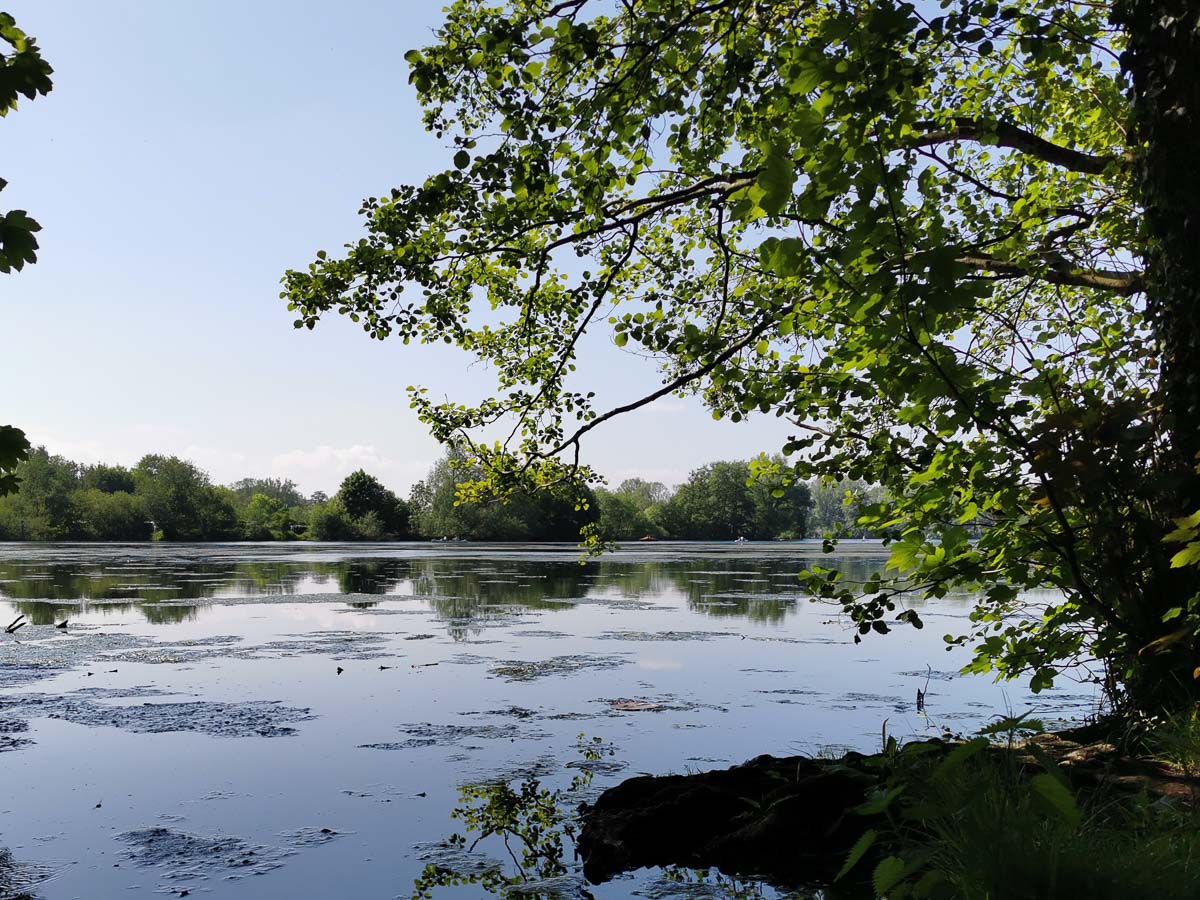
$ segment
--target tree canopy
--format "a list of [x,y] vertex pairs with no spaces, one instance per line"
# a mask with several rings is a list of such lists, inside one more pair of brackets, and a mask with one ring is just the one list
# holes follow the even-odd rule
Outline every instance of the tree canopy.
[[558,541],[577,539],[582,528],[596,520],[595,496],[589,488],[565,491],[514,491],[500,501],[466,497],[461,487],[483,478],[483,473],[478,464],[457,448],[452,447],[432,468],[426,478],[414,485],[410,499],[416,533],[429,538],[455,537],[476,540]]
[[[35,41],[16,26],[15,21],[9,14],[0,12],[0,38],[7,46],[0,45],[0,118],[16,109],[20,96],[32,100],[51,91],[52,68],[42,57]],[[8,274],[20,271],[26,264],[35,262],[38,245],[36,234],[41,226],[23,209],[0,210],[0,273]],[[23,432],[14,425],[0,426],[0,497],[17,488],[16,465],[26,458],[30,445]],[[0,176],[0,192],[8,185]]]
[[737,539],[768,540],[782,537],[797,539],[807,536],[812,497],[808,486],[802,482],[793,482],[785,488],[774,489],[764,481],[751,481],[751,463],[744,461],[719,461],[701,467],[690,474],[688,481],[679,487],[663,505],[658,518],[671,536],[686,539]]
[[[1040,690],[1062,671],[1103,680],[1113,701],[1151,708],[1166,694],[1196,696],[1200,623],[1195,574],[1164,541],[1173,521],[1199,508],[1195,302],[1200,301],[1200,176],[1183,162],[1200,141],[1197,12],[1193,4],[946,1],[939,10],[904,2],[716,0],[515,0],[499,5],[457,0],[432,45],[407,54],[427,128],[453,145],[447,170],[363,201],[365,235],[283,279],[297,326],[311,327],[330,310],[349,315],[374,337],[452,343],[495,368],[496,395],[478,404],[437,403],[423,386],[410,389],[413,406],[438,438],[468,445],[494,491],[521,479],[553,483],[590,475],[578,462],[581,438],[608,419],[672,393],[698,392],[719,419],[771,413],[795,425],[787,463],[760,472],[783,482],[811,476],[862,479],[888,491],[863,520],[894,541],[888,572],[859,585],[815,569],[807,581],[814,594],[841,603],[863,633],[921,619],[904,598],[980,586],[970,634],[978,670],[1029,675]],[[661,360],[662,382],[635,401],[609,410],[593,406],[594,373],[575,371],[581,335],[605,327],[616,344]],[[1043,586],[1062,592],[1046,609],[1025,594]],[[491,445],[478,437],[503,425],[510,440]]]

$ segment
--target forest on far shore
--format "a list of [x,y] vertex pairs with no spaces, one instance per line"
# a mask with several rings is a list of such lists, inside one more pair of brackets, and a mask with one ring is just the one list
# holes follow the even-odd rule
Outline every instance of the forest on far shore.
[[77,540],[115,541],[422,540],[449,538],[479,541],[578,541],[582,527],[593,523],[606,540],[667,539],[696,540],[784,540],[833,535],[865,536],[854,524],[859,503],[875,499],[875,490],[862,483],[776,485],[751,479],[751,461],[715,461],[697,469],[677,488],[635,477],[612,487],[583,488],[581,496],[563,497],[547,492],[514,495],[505,502],[456,503],[456,485],[475,474],[449,451],[403,499],[364,470],[349,474],[332,497],[320,491],[305,496],[290,479],[248,478],[218,486],[197,464],[175,456],[147,454],[132,469],[118,465],[78,463],[38,447],[18,466],[19,491],[0,499],[0,540],[58,541]]

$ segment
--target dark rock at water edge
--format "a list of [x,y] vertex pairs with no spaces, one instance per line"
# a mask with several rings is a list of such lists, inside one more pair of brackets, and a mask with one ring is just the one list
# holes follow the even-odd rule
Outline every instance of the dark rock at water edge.
[[759,877],[781,885],[794,886],[828,881],[838,871],[849,849],[872,823],[872,818],[852,813],[879,783],[879,774],[854,767],[867,757],[852,752],[839,761],[761,756],[733,768],[688,775],[646,776],[632,778],[602,793],[594,805],[582,807],[582,830],[577,844],[588,880],[599,884],[626,870],[655,866],[716,867],[726,874]]

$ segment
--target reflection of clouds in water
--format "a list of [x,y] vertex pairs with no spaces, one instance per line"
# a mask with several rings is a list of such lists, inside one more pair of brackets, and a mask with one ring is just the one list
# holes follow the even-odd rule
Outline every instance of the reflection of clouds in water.
[[[229,825],[254,846],[282,847],[324,842],[327,814],[356,830],[353,879],[362,895],[393,896],[399,878],[416,877],[426,862],[414,845],[462,824],[448,819],[457,784],[535,776],[562,787],[581,771],[596,772],[596,788],[627,774],[729,765],[757,752],[878,748],[883,721],[891,735],[921,734],[941,724],[969,733],[1005,706],[1000,686],[956,673],[968,651],[944,652],[940,634],[959,626],[900,631],[855,648],[836,608],[797,601],[795,573],[817,557],[808,551],[639,550],[579,565],[576,552],[462,546],[449,553],[396,543],[390,546],[103,548],[32,548],[21,565],[0,545],[0,582],[11,565],[18,578],[0,586],[26,599],[59,591],[62,603],[22,604],[46,616],[63,607],[73,623],[65,636],[44,619],[22,630],[38,640],[0,651],[0,684],[29,697],[29,684],[51,674],[62,678],[8,721],[12,741],[38,740],[14,757],[31,777],[11,780],[5,829],[32,847],[30,834],[62,830],[61,853],[79,861],[65,896],[118,896],[129,869],[94,851],[95,822],[126,795],[135,818],[121,827],[176,824],[171,812],[202,817],[192,797],[226,797],[195,832],[202,837]],[[95,814],[60,773],[72,765],[102,774],[106,803]],[[621,743],[619,759],[567,765],[579,732]],[[178,583],[182,590],[147,595],[192,605],[132,605],[120,586]],[[1038,699],[1054,710],[1085,712],[1089,698],[1072,685]],[[313,721],[282,722],[278,707],[243,703],[254,695],[312,712]],[[70,600],[103,588],[113,578],[113,605],[79,610]],[[642,873],[621,884],[622,895],[649,894],[655,873]],[[928,680],[929,718],[915,714],[915,691]],[[953,598],[930,606],[931,618],[962,614]],[[346,663],[339,677],[333,660],[380,655],[405,657]],[[880,568],[882,557],[845,557],[863,570]],[[1023,710],[1027,692],[1015,684],[1012,706]],[[260,729],[295,728],[267,741]],[[186,701],[165,706],[154,690]],[[482,634],[496,645],[462,646]],[[232,590],[238,596],[213,603],[217,590]],[[371,816],[390,807],[398,813],[384,822]],[[375,741],[397,752],[356,749]],[[166,617],[173,612],[196,616],[179,624]],[[342,848],[313,849],[334,858]],[[131,765],[141,752],[152,764]],[[61,722],[34,713],[58,712]]]
[[639,658],[635,664],[640,668],[655,671],[670,671],[683,669],[684,665],[680,660],[656,658]]

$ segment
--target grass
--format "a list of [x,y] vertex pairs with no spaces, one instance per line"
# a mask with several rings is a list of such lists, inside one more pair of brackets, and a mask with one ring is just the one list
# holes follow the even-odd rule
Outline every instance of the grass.
[[1150,730],[1145,742],[1150,752],[1159,759],[1191,778],[1200,777],[1200,709],[1195,709],[1188,712],[1168,716]]
[[1138,900],[1194,900],[1200,896],[1200,820],[1194,811],[1140,796],[1120,797],[1098,793],[1075,799],[1075,816],[1065,812],[1033,788],[1034,781],[1014,776],[1003,763],[980,761],[938,787],[928,817],[919,817],[907,840],[932,851],[928,870],[939,872],[948,890],[937,895],[972,900]]
[[[1042,750],[1017,746],[994,747],[979,739],[946,755],[922,751],[919,745],[885,750],[890,775],[869,807],[887,817],[872,845],[844,881],[857,883],[869,896],[900,900],[1185,900],[1200,898],[1200,804],[1139,794],[1110,786],[1077,788]],[[1193,716],[1161,730],[1160,737],[1172,764],[1186,772],[1200,763],[1200,722]]]

